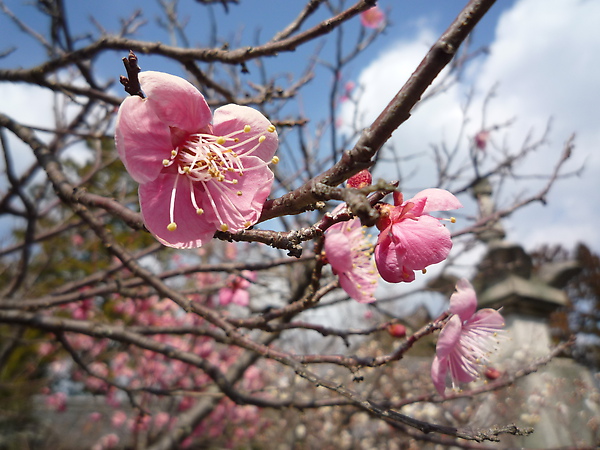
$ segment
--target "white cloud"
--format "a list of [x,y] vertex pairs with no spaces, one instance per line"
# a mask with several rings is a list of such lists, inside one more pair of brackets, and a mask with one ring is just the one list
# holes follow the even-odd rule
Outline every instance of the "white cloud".
[[[549,119],[553,118],[548,144],[527,160],[527,164],[519,167],[519,174],[548,173],[561,153],[563,145],[571,133],[576,132],[576,150],[569,166],[572,170],[585,164],[585,171],[581,177],[558,181],[548,198],[549,206],[536,205],[520,211],[505,223],[509,239],[523,243],[528,249],[544,242],[571,244],[582,240],[600,250],[600,234],[593,231],[599,218],[600,186],[597,180],[600,175],[600,91],[597,87],[600,64],[596,57],[600,52],[600,42],[597,38],[600,3],[589,0],[521,0],[501,14],[490,50],[490,54],[470,67],[466,81],[418,108],[412,118],[394,133],[391,144],[401,156],[419,152],[420,156],[414,160],[403,163],[403,174],[418,169],[418,176],[411,180],[410,186],[420,190],[427,183],[436,183],[429,145],[444,140],[454,146],[462,120],[461,107],[465,102],[465,93],[474,82],[475,89],[466,136],[471,137],[481,124],[481,105],[490,88],[497,85],[496,94],[486,113],[486,124],[501,123],[513,117],[517,120],[509,129],[495,133],[492,138],[496,144],[505,144],[515,152],[531,131],[539,137]],[[402,41],[394,43],[360,74],[359,83],[364,89],[359,106],[364,112],[363,126],[368,125],[416,66],[433,40],[433,33],[425,28],[414,41]],[[522,185],[512,185],[506,188],[505,200],[521,195],[526,187],[532,193],[542,185],[542,181],[532,181]],[[348,119],[352,113],[350,105],[345,105],[342,114]],[[464,137],[460,146],[466,150],[468,141]]]
[[[21,124],[43,129],[56,129],[56,112],[60,115],[62,120],[69,120],[75,117],[78,112],[79,107],[75,107],[63,94],[56,94],[46,88],[22,83],[0,83],[0,111]],[[21,173],[29,167],[36,160],[30,148],[11,133],[7,133],[16,173]],[[81,165],[90,160],[91,154],[84,142],[78,142],[70,147],[63,155],[70,158]],[[35,135],[42,141],[48,143],[55,136],[51,133],[38,131]]]

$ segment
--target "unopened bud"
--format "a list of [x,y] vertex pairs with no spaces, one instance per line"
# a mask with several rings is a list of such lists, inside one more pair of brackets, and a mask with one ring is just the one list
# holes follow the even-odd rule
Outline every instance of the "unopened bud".
[[387,329],[388,333],[393,337],[398,338],[402,338],[406,336],[407,332],[406,328],[404,325],[400,324],[392,324],[387,327]]
[[372,176],[368,170],[364,169],[359,172],[351,177],[347,181],[347,186],[353,188],[359,189],[372,184]]

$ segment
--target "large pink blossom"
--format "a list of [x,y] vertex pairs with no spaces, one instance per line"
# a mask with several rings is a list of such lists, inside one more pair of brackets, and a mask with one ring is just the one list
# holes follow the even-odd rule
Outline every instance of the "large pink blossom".
[[[372,261],[372,245],[367,238],[358,218],[334,224],[325,231],[324,248],[326,257],[334,272],[338,276],[341,288],[352,298],[362,303],[369,303],[375,301],[374,292],[377,286],[378,276]],[[338,212],[346,206],[342,203],[334,212]]]
[[234,232],[249,227],[258,220],[264,203],[270,191],[274,175],[268,167],[278,146],[278,138],[274,127],[260,112],[245,106],[227,105],[217,109],[213,118],[204,97],[194,86],[182,78],[159,72],[141,72],[138,78],[146,98],[131,96],[122,103],[118,113],[115,138],[118,153],[131,176],[140,183],[139,192],[141,211],[147,228],[165,245],[178,248],[198,247],[211,238],[217,230]]
[[431,370],[431,374],[434,385],[439,393],[443,396],[446,385],[446,379],[448,372],[453,385],[470,382],[478,378],[489,353],[497,342],[497,335],[504,325],[504,319],[498,311],[488,308],[476,312],[477,304],[476,293],[467,279],[460,279],[456,286],[456,292],[450,297],[450,307],[449,311],[453,314],[440,333],[436,348],[436,353]]
[[376,226],[381,230],[375,249],[375,259],[378,271],[384,280],[392,283],[413,281],[415,277],[414,270],[422,271],[429,265],[438,263],[446,259],[452,247],[450,233],[440,220],[429,215],[433,211],[444,211],[461,208],[461,204],[455,196],[446,190],[432,188],[421,191],[408,201],[403,202],[402,194],[394,193],[394,200],[395,206],[384,204],[380,207],[381,217]]

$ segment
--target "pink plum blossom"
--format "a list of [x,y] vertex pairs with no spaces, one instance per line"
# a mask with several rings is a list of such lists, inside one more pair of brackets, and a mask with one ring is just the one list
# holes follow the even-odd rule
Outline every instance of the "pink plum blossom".
[[368,9],[360,14],[360,19],[361,23],[364,27],[371,28],[375,29],[380,27],[383,22],[385,18],[385,15],[379,7],[375,6]]
[[447,374],[449,373],[454,386],[460,383],[468,383],[479,377],[480,369],[486,360],[489,353],[495,345],[497,335],[504,325],[504,319],[498,311],[488,308],[482,309],[476,312],[477,304],[476,293],[467,279],[462,279],[457,282],[456,291],[450,298],[450,313],[453,314],[440,333],[436,348],[436,355],[432,363],[431,374],[434,385],[440,394],[444,395]]
[[230,104],[217,109],[213,117],[204,97],[192,84],[181,78],[164,73],[148,71],[140,73],[139,80],[146,97],[132,96],[124,100],[120,107],[117,119],[115,138],[118,153],[130,175],[140,184],[139,193],[141,210],[146,226],[160,242],[167,246],[178,248],[198,247],[211,239],[216,230],[236,232],[257,222],[272,185],[273,175],[267,164],[278,160],[273,156],[279,143],[275,127],[258,111],[248,107]]
[[[374,292],[377,286],[378,276],[372,261],[372,245],[367,238],[358,218],[347,221],[337,223],[328,228],[325,232],[324,247],[325,255],[334,272],[339,278],[340,286],[353,299],[362,303],[370,303],[375,301]],[[344,208],[346,204],[342,204],[334,210],[334,214]]]
[[251,286],[251,281],[256,281],[256,273],[251,271],[242,271],[242,276],[236,275],[230,278],[228,285],[219,291],[219,303],[224,306],[233,303],[242,306],[246,306],[249,304],[250,296],[247,289]]
[[378,271],[384,280],[392,283],[413,281],[415,277],[414,271],[418,270],[423,271],[427,266],[441,262],[447,257],[452,247],[451,234],[438,218],[431,217],[428,213],[434,211],[444,211],[461,208],[461,204],[455,196],[446,190],[432,188],[421,191],[408,201],[403,202],[402,193],[394,193],[394,206],[387,204],[380,205],[381,216],[376,226],[381,230],[375,249],[375,259]]

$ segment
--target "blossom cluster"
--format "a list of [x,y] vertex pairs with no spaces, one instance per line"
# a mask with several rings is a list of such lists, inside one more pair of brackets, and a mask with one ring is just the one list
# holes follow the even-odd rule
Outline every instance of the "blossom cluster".
[[[178,77],[156,72],[143,72],[138,76],[145,97],[133,96],[125,100],[119,110],[116,129],[116,146],[124,165],[133,178],[140,183],[139,194],[142,214],[147,228],[165,245],[178,248],[199,247],[211,239],[216,231],[239,231],[257,222],[274,178],[268,164],[277,160],[274,156],[278,143],[275,127],[257,110],[236,105],[227,105],[216,110],[213,116],[202,94],[188,82]],[[333,223],[324,233],[323,260],[330,264],[342,287],[351,298],[363,303],[374,302],[379,277],[390,283],[415,281],[415,272],[446,260],[452,247],[451,234],[441,220],[431,215],[434,211],[448,211],[463,207],[460,201],[447,190],[431,188],[423,190],[407,201],[400,192],[393,192],[393,205],[379,201],[376,206],[379,216],[376,226],[379,232],[375,246],[367,237],[359,219],[351,216],[349,206],[341,203],[330,216],[344,215],[350,219]],[[498,311],[487,309],[475,313],[476,296],[468,281],[461,280],[450,302],[451,317],[440,334],[431,373],[436,389],[443,394],[447,372],[455,383],[471,382],[479,373],[478,366],[485,357],[488,341],[504,323]],[[220,306],[232,303],[248,307],[250,283],[255,280],[255,274],[245,271],[231,276],[219,294]],[[371,185],[371,174],[365,170],[348,179],[348,188],[359,189]],[[364,26],[379,26],[380,10],[372,9],[363,14]],[[95,390],[102,389],[102,383],[97,383]],[[82,309],[78,314],[88,313]]]
[[[213,116],[202,94],[188,82],[176,76],[157,72],[142,72],[138,77],[145,97],[131,96],[122,103],[118,114],[115,138],[118,153],[131,176],[140,183],[139,194],[142,216],[147,227],[163,245],[179,248],[199,247],[211,239],[216,231],[239,231],[257,222],[271,188],[273,174],[267,165],[278,160],[273,156],[279,142],[275,128],[259,111],[232,104],[217,109]],[[372,248],[357,218],[335,224],[326,231],[324,247],[326,257],[339,277],[341,287],[353,298],[361,302],[373,302],[378,275],[392,283],[414,281],[416,271],[424,271],[429,265],[442,262],[448,255],[452,246],[449,230],[429,212],[446,211],[463,207],[455,196],[443,189],[425,189],[406,202],[398,191],[394,193],[394,206],[383,202],[377,205],[381,217],[376,225],[380,231],[374,250],[377,272],[373,269],[371,260]],[[222,303],[248,304],[246,287],[247,279],[235,277],[222,293]],[[371,183],[369,171],[364,171],[349,179],[348,187],[359,188]]]

